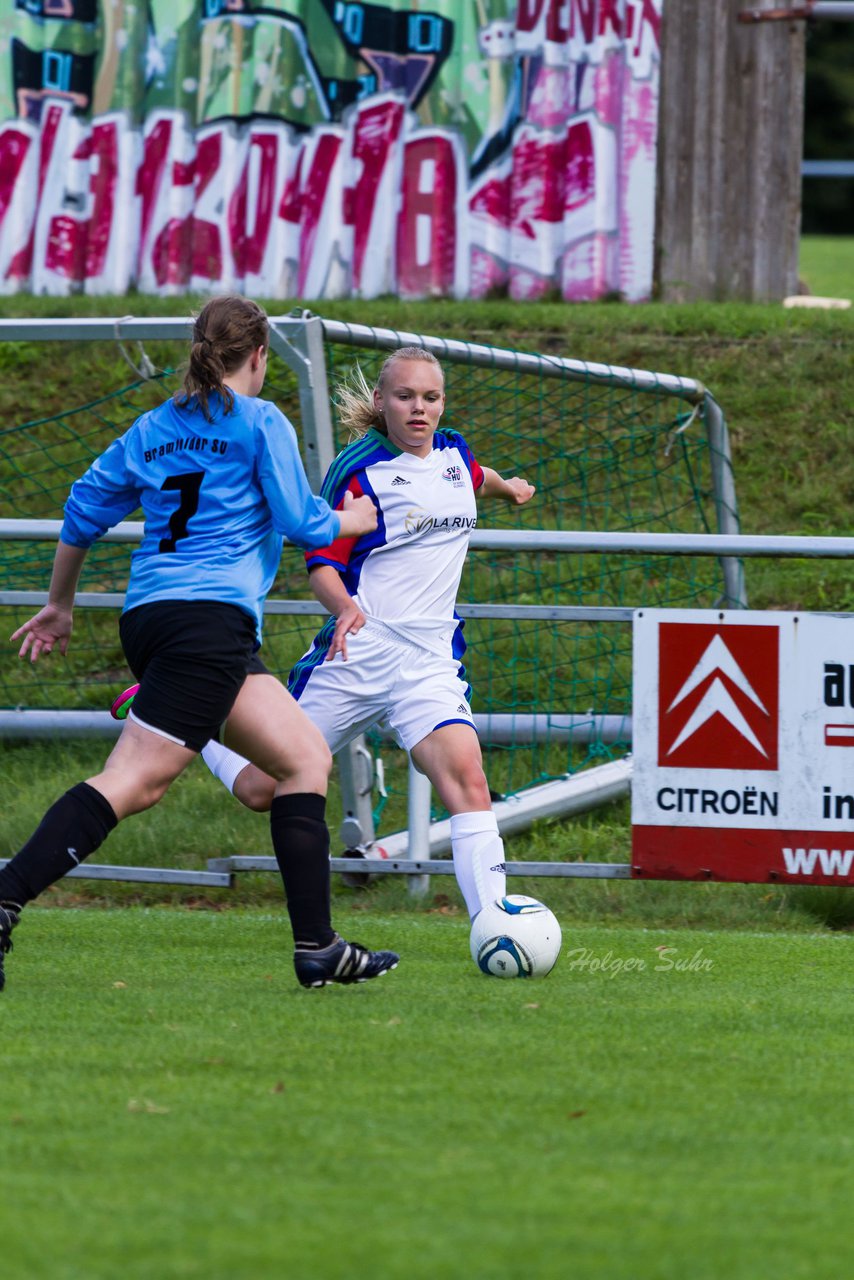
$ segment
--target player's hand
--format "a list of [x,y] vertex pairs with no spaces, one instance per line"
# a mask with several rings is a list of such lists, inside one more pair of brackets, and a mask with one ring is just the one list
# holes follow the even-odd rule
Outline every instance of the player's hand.
[[373,501],[369,496],[363,495],[357,498],[353,496],[352,492],[348,491],[344,495],[343,506],[339,514],[341,522],[339,537],[357,537],[375,530],[378,522],[377,511]]
[[330,662],[340,653],[342,660],[347,661],[347,637],[356,634],[365,624],[365,615],[352,598],[350,604],[344,607],[337,619],[332,641],[325,660]]
[[522,505],[528,502],[534,495],[536,491],[535,487],[524,479],[519,477],[513,477],[504,481],[510,490],[506,495],[508,501],[515,505]]
[[30,662],[35,662],[42,654],[49,655],[55,647],[65,656],[73,625],[71,610],[48,604],[14,632],[10,638],[13,642],[23,637],[18,656],[23,659],[29,652]]

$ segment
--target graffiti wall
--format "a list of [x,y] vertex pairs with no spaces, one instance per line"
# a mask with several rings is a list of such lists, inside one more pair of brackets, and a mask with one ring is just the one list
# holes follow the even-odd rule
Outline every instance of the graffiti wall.
[[583,301],[616,291],[633,300],[649,296],[652,278],[659,45],[662,0],[437,0],[373,3],[324,0],[4,0],[0,14],[0,291],[122,293],[131,286],[158,294],[235,289],[260,297],[482,296],[500,288],[517,300],[551,296]]

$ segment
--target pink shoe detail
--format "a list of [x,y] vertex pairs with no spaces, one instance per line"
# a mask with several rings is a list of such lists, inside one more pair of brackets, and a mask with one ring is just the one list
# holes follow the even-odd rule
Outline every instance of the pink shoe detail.
[[139,684],[134,684],[122,692],[114,701],[110,709],[111,716],[115,719],[121,721],[126,719],[130,710],[136,694],[139,688]]

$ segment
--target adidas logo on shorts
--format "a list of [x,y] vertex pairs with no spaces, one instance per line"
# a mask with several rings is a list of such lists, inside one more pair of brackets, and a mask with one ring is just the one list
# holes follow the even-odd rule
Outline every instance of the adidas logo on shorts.
[[493,872],[506,873],[506,864],[503,862],[491,867],[489,870]]
[[410,481],[398,475],[392,480],[391,485],[393,486],[408,485],[412,483]]
[[469,708],[463,703],[459,704],[457,709],[458,713],[468,716],[471,714]]

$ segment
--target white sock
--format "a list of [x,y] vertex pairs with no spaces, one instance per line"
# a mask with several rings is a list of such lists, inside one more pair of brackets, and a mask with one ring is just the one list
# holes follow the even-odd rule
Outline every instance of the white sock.
[[505,895],[506,884],[504,844],[499,834],[497,819],[492,811],[485,811],[452,815],[450,821],[454,868],[457,881],[472,919],[483,906]]
[[201,752],[202,758],[212,774],[224,784],[233,795],[235,782],[239,774],[249,765],[250,761],[211,738]]

